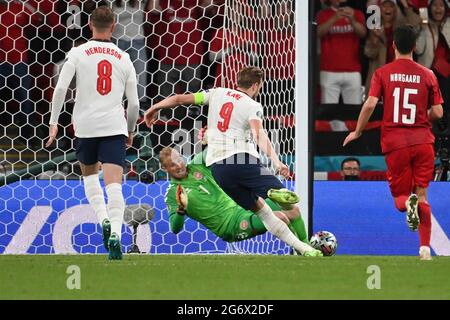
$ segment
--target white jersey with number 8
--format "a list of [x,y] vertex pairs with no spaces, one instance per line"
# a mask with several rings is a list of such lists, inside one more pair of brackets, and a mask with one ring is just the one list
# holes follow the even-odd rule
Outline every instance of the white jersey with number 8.
[[[127,135],[131,128],[127,128],[127,122],[122,102],[124,93],[133,104],[137,103],[136,72],[128,54],[123,51],[110,41],[104,41],[92,40],[86,43],[71,49],[67,56],[67,60],[63,66],[62,75],[66,67],[66,75],[73,77],[74,72],[76,76],[76,96],[73,114],[73,123],[76,137],[84,138],[110,136],[122,134]],[[55,119],[52,111],[51,125],[57,123],[57,114]],[[60,77],[58,81],[68,81]]]

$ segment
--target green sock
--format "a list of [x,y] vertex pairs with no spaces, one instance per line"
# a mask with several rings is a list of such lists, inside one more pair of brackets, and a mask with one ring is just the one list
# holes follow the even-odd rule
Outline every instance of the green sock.
[[293,220],[291,220],[290,224],[295,230],[295,232],[298,238],[303,242],[309,244],[309,241],[307,235],[306,229],[304,223],[304,222],[301,216],[299,216],[299,217]]
[[295,229],[292,225],[293,224],[289,224],[288,226],[292,233],[298,238],[299,238],[297,233]]

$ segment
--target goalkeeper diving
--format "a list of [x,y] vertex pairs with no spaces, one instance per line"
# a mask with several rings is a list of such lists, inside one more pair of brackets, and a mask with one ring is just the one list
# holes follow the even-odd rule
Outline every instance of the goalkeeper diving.
[[[166,147],[160,151],[160,160],[161,166],[170,175],[170,184],[167,190],[165,200],[168,210],[171,231],[177,233],[182,230],[186,216],[201,223],[224,241],[231,242],[244,240],[265,233],[267,230],[259,217],[253,212],[242,208],[221,189],[214,179],[210,169],[205,165],[206,151],[199,153],[186,165],[182,156],[174,148]],[[283,192],[279,193],[274,189],[264,197],[266,202],[280,219],[287,224],[300,241],[309,244],[305,227],[298,208],[292,203],[298,201],[298,197],[294,199],[286,199]],[[304,255],[309,256],[310,251],[306,251]]]

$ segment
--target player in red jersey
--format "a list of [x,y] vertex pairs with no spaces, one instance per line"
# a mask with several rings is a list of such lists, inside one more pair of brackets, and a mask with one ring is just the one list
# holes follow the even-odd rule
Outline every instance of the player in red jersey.
[[434,166],[434,136],[431,130],[431,121],[435,121],[442,117],[443,113],[442,105],[443,101],[436,77],[432,71],[413,61],[412,54],[414,50],[417,36],[415,29],[410,25],[406,25],[397,28],[394,32],[394,47],[396,60],[376,70],[371,82],[369,96],[360,113],[356,129],[347,136],[343,144],[344,146],[360,137],[381,96],[383,97],[384,111],[381,132],[381,145],[387,166],[387,173],[390,189],[395,201],[396,208],[402,212],[407,212],[407,221],[409,228],[413,231],[419,229],[420,247],[419,253],[422,260],[431,260],[430,246],[431,230],[431,209],[427,199],[427,188],[433,176]]

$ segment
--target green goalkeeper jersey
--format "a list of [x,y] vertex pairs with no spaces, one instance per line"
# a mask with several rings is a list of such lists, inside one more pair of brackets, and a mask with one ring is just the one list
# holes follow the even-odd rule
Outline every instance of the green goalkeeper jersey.
[[241,211],[246,211],[238,206],[218,185],[215,181],[209,168],[204,164],[205,152],[196,155],[187,166],[188,176],[182,180],[171,178],[169,187],[168,187],[165,200],[168,209],[170,225],[173,232],[177,233],[182,229],[184,222],[184,215],[177,214],[178,205],[176,199],[176,194],[177,186],[180,185],[186,193],[188,198],[186,211],[189,217],[201,223],[219,237],[225,240],[230,239],[230,234],[234,228],[234,222]]

